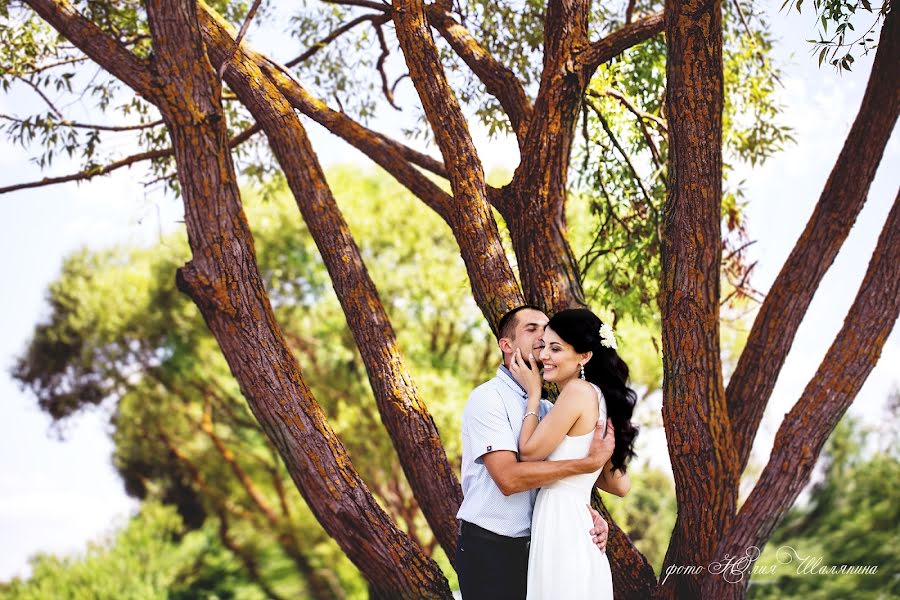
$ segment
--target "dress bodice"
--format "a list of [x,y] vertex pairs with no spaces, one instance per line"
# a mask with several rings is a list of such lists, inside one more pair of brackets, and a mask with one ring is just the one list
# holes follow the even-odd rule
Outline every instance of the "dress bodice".
[[[592,441],[593,430],[585,434],[576,436],[565,436],[559,444],[548,456],[546,460],[553,461],[584,458],[588,453]],[[588,499],[602,468],[595,472],[568,476],[542,488],[547,489],[571,490],[576,492]],[[597,386],[592,384],[597,392],[599,407],[599,420],[605,423],[607,416],[607,409],[605,399]]]

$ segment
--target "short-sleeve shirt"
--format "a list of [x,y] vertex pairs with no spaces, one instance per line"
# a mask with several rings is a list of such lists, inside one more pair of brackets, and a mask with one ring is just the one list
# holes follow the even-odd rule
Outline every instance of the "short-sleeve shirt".
[[[518,453],[518,440],[527,404],[527,393],[516,381],[506,367],[501,365],[498,369],[495,377],[476,388],[469,397],[462,418],[462,439],[463,445],[461,475],[464,498],[456,517],[498,534],[513,537],[530,536],[532,512],[537,490],[529,490],[505,496],[491,477],[483,462],[483,456],[487,453],[504,450]],[[541,400],[539,412],[542,419],[552,406],[547,400]]]

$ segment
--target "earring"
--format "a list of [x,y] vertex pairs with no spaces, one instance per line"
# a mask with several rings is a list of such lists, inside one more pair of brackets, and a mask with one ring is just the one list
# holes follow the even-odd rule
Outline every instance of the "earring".
[[580,368],[580,378],[581,380],[585,380],[585,373],[584,366],[583,364],[579,364]]

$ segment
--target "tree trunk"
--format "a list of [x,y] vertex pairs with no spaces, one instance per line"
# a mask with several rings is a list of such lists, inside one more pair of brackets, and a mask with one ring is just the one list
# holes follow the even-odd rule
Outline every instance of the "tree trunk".
[[[662,279],[659,299],[662,321],[663,369],[663,418],[676,487],[678,514],[664,566],[707,565],[725,526],[730,522],[736,507],[738,476],[725,403],[720,355],[719,316],[721,245],[722,118],[723,92],[721,9],[720,0],[695,0],[684,2],[672,0],[666,2],[665,15],[668,48],[667,71],[667,104],[669,113],[670,163],[670,187],[665,209],[662,248]],[[670,577],[662,590],[664,597],[699,598],[700,576]]]
[[[400,352],[395,334],[356,244],[330,190],[298,116],[274,84],[259,69],[250,50],[243,50],[234,57],[225,73],[225,79],[267,134],[270,146],[284,173],[305,222],[322,256],[368,374],[382,420],[392,440],[405,474],[429,524],[448,557],[455,557],[457,534],[456,512],[462,501],[461,487],[447,458],[438,431],[428,410],[418,397],[417,391]],[[213,62],[218,64],[226,58],[225,50],[233,46],[232,34],[227,33],[227,25],[214,19],[208,11],[200,11]]]
[[453,193],[453,208],[447,220],[459,245],[471,282],[475,300],[495,332],[498,321],[508,310],[522,303],[522,296],[500,243],[499,232],[487,199],[483,171],[465,119],[444,71],[427,19],[424,4],[421,0],[394,0],[392,14],[396,32],[409,72],[442,155]]
[[544,31],[544,63],[540,85],[524,141],[521,161],[510,184],[506,187],[499,209],[507,222],[516,255],[524,294],[527,301],[540,306],[551,313],[585,304],[580,272],[568,242],[565,219],[565,202],[567,195],[568,172],[578,112],[591,73],[582,68],[577,59],[589,46],[588,29],[589,1],[577,0],[570,2],[552,1],[548,3]]
[[564,211],[565,191],[562,198],[548,196],[550,189],[540,189],[541,181],[537,180],[524,183],[521,192],[510,185],[501,190],[505,200],[499,204],[502,208],[501,212],[508,227],[517,261],[519,273],[526,302],[540,307],[550,314],[569,308],[585,306],[584,294],[577,260],[569,244]]
[[273,440],[303,496],[319,521],[366,577],[398,598],[449,597],[449,587],[439,568],[397,528],[372,497],[350,463],[344,445],[337,439],[312,396],[276,323],[256,263],[252,237],[241,207],[222,114],[219,85],[202,43],[195,4],[184,0],[154,0],[146,4],[156,56],[154,68],[159,74],[157,99],[172,140],[185,204],[185,218],[193,259],[178,272],[179,287],[194,299],[219,344],[228,363],[263,430]]

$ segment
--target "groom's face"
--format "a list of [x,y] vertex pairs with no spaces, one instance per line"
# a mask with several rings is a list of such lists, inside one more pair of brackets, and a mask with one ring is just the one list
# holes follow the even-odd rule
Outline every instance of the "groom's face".
[[501,347],[503,351],[508,365],[516,349],[520,350],[523,358],[527,360],[529,354],[533,354],[537,361],[543,347],[543,334],[549,320],[547,316],[540,311],[532,309],[523,309],[515,314],[516,322],[513,336],[501,339]]

